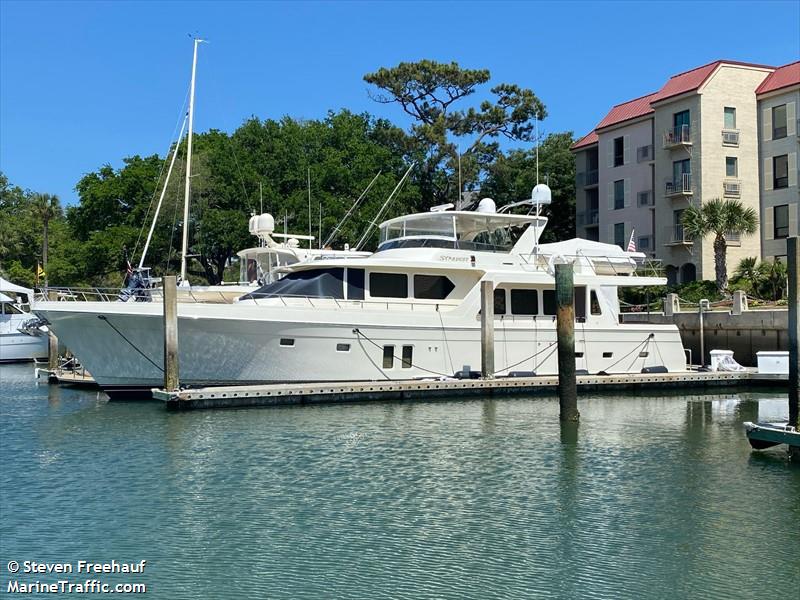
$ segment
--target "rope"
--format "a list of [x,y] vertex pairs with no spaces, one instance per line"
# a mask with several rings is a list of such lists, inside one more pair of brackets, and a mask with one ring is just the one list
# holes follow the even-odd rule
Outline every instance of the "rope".
[[[407,363],[413,367],[418,369],[438,376],[443,377],[451,378],[452,375],[439,372],[424,368],[411,362],[405,360],[398,356],[393,354],[393,358],[401,361],[401,363]],[[355,328],[351,331],[356,335],[361,337],[375,346],[382,350],[385,348],[372,340],[367,336],[361,332],[358,328]]]
[[633,352],[637,351],[646,344],[650,342],[648,341],[655,336],[651,332],[646,339],[638,344],[629,352],[616,361],[611,365],[603,370],[607,373],[611,369],[633,353]]
[[164,372],[163,368],[154,362],[146,355],[135,345],[121,332],[111,323],[105,315],[98,315],[99,319],[105,322],[131,346],[135,350],[143,357],[149,362],[163,373]]
[[[558,343],[554,341],[549,344],[535,353],[515,363],[495,371],[494,372],[495,375],[503,371],[509,370],[529,360],[531,360],[546,350],[548,350]],[[548,357],[549,359],[550,354],[542,361],[543,363]],[[554,351],[558,348],[554,348],[553,351]]]

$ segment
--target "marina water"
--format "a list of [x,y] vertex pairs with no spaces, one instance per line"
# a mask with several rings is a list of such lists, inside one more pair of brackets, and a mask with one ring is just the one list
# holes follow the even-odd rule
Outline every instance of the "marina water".
[[[0,368],[0,571],[3,596],[9,579],[7,561],[148,561],[144,574],[103,578],[146,583],[151,598],[791,598],[800,590],[800,468],[787,462],[785,452],[750,453],[741,422],[786,415],[786,397],[767,392],[688,395],[581,397],[581,426],[561,430],[555,398],[472,399],[415,403],[382,403],[169,413],[156,403],[108,403],[102,394],[34,383],[31,366],[4,366]],[[57,581],[54,575],[19,575],[19,581]]]

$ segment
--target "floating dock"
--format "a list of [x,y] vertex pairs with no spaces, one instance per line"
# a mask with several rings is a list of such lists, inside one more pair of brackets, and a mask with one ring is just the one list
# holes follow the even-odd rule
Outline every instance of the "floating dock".
[[96,388],[98,385],[90,374],[84,369],[75,369],[77,370],[57,368],[53,369],[43,368],[35,368],[35,375],[37,379],[46,376],[48,383],[68,385],[79,387]]
[[[387,381],[272,384],[191,388],[170,392],[159,389],[152,389],[153,398],[164,402],[168,409],[179,410],[334,403],[345,403],[370,401],[425,400],[433,398],[474,395],[555,395],[558,382],[558,376],[537,376],[491,379],[403,380]],[[789,375],[771,374],[760,374],[751,370],[737,372],[706,372],[690,371],[671,373],[651,373],[608,375],[581,375],[576,378],[579,392],[634,391],[642,389],[714,388],[764,385],[786,387]]]

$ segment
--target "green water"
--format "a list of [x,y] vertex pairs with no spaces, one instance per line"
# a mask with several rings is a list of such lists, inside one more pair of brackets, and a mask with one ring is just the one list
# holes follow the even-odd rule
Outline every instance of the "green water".
[[92,576],[103,582],[145,582],[148,598],[666,598],[799,598],[800,591],[800,468],[787,462],[784,452],[751,453],[740,423],[787,413],[785,396],[766,394],[582,397],[579,430],[560,430],[555,399],[524,398],[303,407],[169,413],[152,403],[107,403],[103,394],[34,384],[31,367],[0,367],[0,595],[6,596],[8,581],[85,580],[85,575],[9,575],[7,561],[34,560],[77,564],[78,560],[133,562],[148,560],[144,574]]

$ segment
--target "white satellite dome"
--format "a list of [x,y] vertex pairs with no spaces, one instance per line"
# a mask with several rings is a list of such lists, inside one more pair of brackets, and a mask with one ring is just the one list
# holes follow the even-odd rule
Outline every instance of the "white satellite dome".
[[493,199],[489,198],[482,198],[477,207],[476,212],[483,213],[487,213],[491,214],[496,212],[496,205]]
[[531,197],[533,205],[549,205],[552,201],[551,189],[545,184],[537,184],[532,191]]
[[274,232],[275,226],[274,217],[268,213],[264,213],[259,215],[257,219],[257,234],[268,234]]

